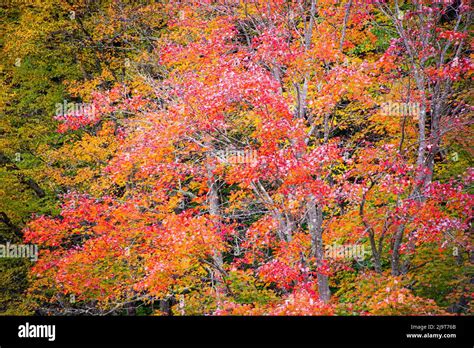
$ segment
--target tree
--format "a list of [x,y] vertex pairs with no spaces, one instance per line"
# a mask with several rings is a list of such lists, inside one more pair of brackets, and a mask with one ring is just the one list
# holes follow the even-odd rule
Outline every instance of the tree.
[[[362,4],[321,1],[294,1],[210,2],[128,6],[114,3],[96,7],[87,1],[73,6],[88,68],[95,66],[96,78],[86,79],[68,89],[96,110],[92,116],[83,109],[57,115],[60,133],[71,141],[46,153],[54,164],[47,167],[47,175],[64,189],[59,213],[36,216],[25,229],[25,241],[41,245],[40,259],[32,269],[31,293],[50,303],[42,309],[45,313],[128,314],[146,313],[177,314],[255,314],[296,315],[446,313],[448,294],[427,301],[424,255],[448,259],[446,248],[457,244],[463,253],[469,250],[468,231],[472,216],[472,196],[467,190],[473,175],[441,181],[437,178],[435,161],[445,142],[454,132],[468,129],[468,109],[462,95],[472,66],[464,48],[468,23],[466,7],[457,7],[452,15],[436,4]],[[327,252],[337,243],[367,247],[368,252],[356,259]],[[463,295],[452,296],[458,304],[466,302],[465,278],[459,273],[451,281]],[[94,9],[99,16],[98,24],[87,21],[86,9]],[[139,51],[123,59],[126,49]],[[145,70],[137,62],[152,62]],[[133,67],[125,76],[118,72]],[[467,261],[458,260],[461,270]],[[107,25],[117,21],[116,30]]]

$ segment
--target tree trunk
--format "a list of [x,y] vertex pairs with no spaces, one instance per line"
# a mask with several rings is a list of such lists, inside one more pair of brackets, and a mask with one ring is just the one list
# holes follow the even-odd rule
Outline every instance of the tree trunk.
[[[209,212],[212,219],[216,228],[220,230],[220,220],[219,197],[218,192],[217,185],[216,181],[212,172],[212,168],[209,164],[207,168],[208,185],[209,191],[208,196]],[[213,269],[213,278],[216,282],[216,286],[217,296],[218,302],[226,293],[226,288],[224,284],[223,273],[222,275],[223,265],[223,260],[221,252],[214,250],[213,257],[214,268]]]
[[395,238],[392,249],[391,264],[391,272],[393,276],[397,276],[400,275],[400,248],[403,238],[404,233],[406,226],[407,225],[403,224],[399,226],[395,235]]
[[[316,266],[320,268],[323,264],[324,256],[324,248],[322,236],[323,231],[322,226],[323,221],[322,210],[320,206],[316,204],[314,198],[311,198],[307,206],[308,212],[308,225],[311,238],[311,253],[316,259]],[[317,277],[319,297],[321,301],[326,302],[330,301],[330,291],[329,287],[328,276],[318,272]]]

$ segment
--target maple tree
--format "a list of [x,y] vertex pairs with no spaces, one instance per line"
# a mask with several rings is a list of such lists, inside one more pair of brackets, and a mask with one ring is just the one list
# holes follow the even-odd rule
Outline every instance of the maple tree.
[[[196,1],[130,4],[113,1],[94,3],[84,0],[77,3],[60,2],[64,11],[72,11],[75,19],[63,33],[70,32],[84,45],[81,50],[65,44],[81,64],[82,78],[72,77],[63,83],[70,96],[93,107],[93,114],[80,110],[49,116],[63,142],[46,141],[37,148],[37,155],[47,159],[34,176],[58,198],[55,212],[38,210],[23,230],[23,241],[40,245],[39,261],[31,267],[29,294],[43,313],[217,315],[391,315],[469,313],[470,288],[468,275],[473,198],[472,193],[471,143],[465,140],[472,129],[469,84],[472,74],[469,32],[472,8],[463,2],[395,1]],[[338,244],[363,246],[366,252],[359,258],[335,257],[327,247]],[[447,153],[455,148],[461,162],[451,169]],[[443,272],[434,292],[428,289],[434,272]],[[394,116],[381,105],[404,104]],[[433,270],[429,261],[441,266]]]

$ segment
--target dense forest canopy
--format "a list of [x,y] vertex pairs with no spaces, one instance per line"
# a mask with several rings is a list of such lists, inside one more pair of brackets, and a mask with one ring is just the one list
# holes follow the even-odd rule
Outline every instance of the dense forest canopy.
[[0,257],[0,314],[228,315],[410,315],[471,314],[472,276],[473,141],[471,78],[473,72],[472,7],[466,0],[274,0],[182,1],[120,0],[2,0],[1,4],[0,245],[36,245],[38,258]]

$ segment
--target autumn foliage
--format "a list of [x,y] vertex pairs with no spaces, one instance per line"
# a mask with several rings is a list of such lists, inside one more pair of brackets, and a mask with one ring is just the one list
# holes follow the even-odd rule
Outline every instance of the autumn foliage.
[[[469,313],[472,282],[469,275],[473,197],[472,141],[472,95],[468,88],[473,71],[472,40],[468,35],[472,8],[464,1],[459,5],[424,1],[371,3],[360,1],[254,1],[190,1],[132,4],[109,1],[94,5],[82,0],[70,8],[80,20],[70,25],[84,26],[100,49],[77,56],[86,66],[101,65],[101,69],[66,83],[69,95],[92,106],[93,114],[64,113],[50,118],[65,141],[58,146],[50,143],[40,147],[48,162],[38,179],[48,181],[58,202],[57,211],[34,215],[23,229],[23,241],[40,245],[39,261],[30,268],[29,296],[44,313],[215,315],[404,315]],[[329,245],[358,246],[365,252],[359,257],[330,254]],[[416,106],[416,115],[383,111],[381,104]],[[90,6],[98,6],[94,21],[88,20]],[[116,51],[105,44],[114,34]],[[112,28],[115,21],[126,27]]]

